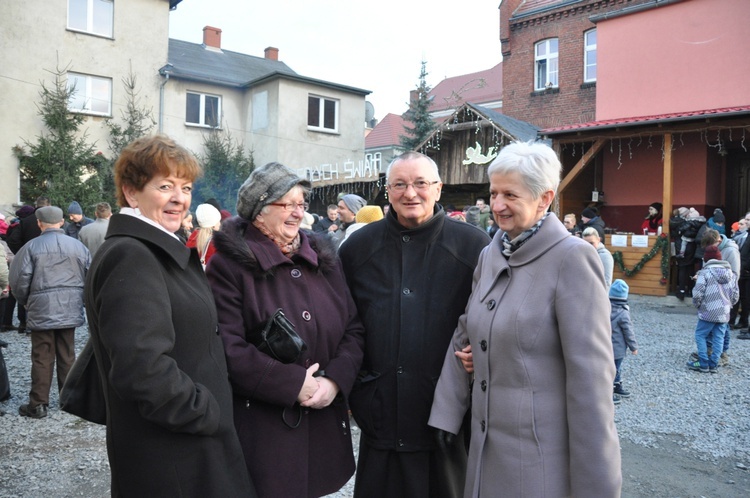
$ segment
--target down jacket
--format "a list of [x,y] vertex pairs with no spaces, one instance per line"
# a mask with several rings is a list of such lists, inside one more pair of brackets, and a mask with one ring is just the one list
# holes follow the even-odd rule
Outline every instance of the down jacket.
[[698,309],[698,318],[704,321],[716,323],[728,323],[731,308],[739,299],[739,290],[736,277],[732,271],[729,262],[721,260],[710,259],[697,274],[696,283],[693,289],[693,303]]
[[47,229],[38,237],[31,240],[22,247],[15,256],[10,268],[10,286],[17,301],[27,309],[27,329],[32,330],[49,330],[78,327],[84,323],[83,293],[86,275],[91,261],[88,249],[79,241],[65,235],[63,229]]

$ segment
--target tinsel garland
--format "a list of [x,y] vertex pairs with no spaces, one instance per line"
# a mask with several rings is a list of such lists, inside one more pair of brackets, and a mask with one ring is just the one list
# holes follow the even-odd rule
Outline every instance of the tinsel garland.
[[662,254],[661,261],[661,267],[662,277],[659,282],[663,285],[666,285],[669,274],[670,253],[669,248],[670,247],[669,240],[666,234],[661,234],[657,239],[650,251],[644,255],[640,261],[634,265],[633,269],[628,269],[624,266],[622,252],[617,250],[613,254],[613,258],[618,267],[625,275],[629,277],[639,272],[648,261],[649,261],[661,250]]

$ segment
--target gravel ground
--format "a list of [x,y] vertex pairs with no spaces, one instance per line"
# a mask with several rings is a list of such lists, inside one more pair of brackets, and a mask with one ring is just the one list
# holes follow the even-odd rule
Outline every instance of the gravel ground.
[[[688,371],[685,366],[689,353],[695,350],[693,334],[697,314],[687,301],[682,303],[672,297],[662,298],[631,296],[631,311],[640,348],[637,356],[629,355],[623,364],[623,382],[633,395],[616,407],[616,422],[621,440],[623,460],[623,497],[750,497],[750,364],[750,341],[733,340],[730,350],[731,363],[716,375]],[[4,354],[9,372],[13,397],[0,406],[6,413],[0,420],[0,497],[109,497],[109,467],[106,453],[104,428],[84,421],[59,410],[55,388],[51,396],[49,416],[41,421],[18,416],[18,405],[26,403],[30,382],[30,340],[26,335],[11,332],[0,334],[0,338],[10,343]],[[76,333],[77,351],[81,350],[88,336],[86,328],[81,326]],[[331,498],[352,497],[352,481]],[[356,449],[359,430],[353,429]]]

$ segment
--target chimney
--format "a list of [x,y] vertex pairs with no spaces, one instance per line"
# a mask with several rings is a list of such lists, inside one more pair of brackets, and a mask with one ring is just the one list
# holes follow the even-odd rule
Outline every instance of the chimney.
[[203,29],[203,43],[205,47],[209,47],[220,50],[221,48],[221,35],[222,31],[221,29],[209,26],[205,26]]
[[274,47],[267,47],[265,50],[265,58],[271,60],[278,61],[278,57],[279,49]]

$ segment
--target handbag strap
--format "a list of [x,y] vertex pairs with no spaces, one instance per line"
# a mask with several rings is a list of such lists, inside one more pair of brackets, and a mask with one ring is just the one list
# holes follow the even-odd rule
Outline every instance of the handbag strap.
[[206,261],[207,250],[212,239],[213,235],[213,233],[212,233],[207,240],[205,244],[201,253],[201,257],[200,260],[201,262],[205,267]]

